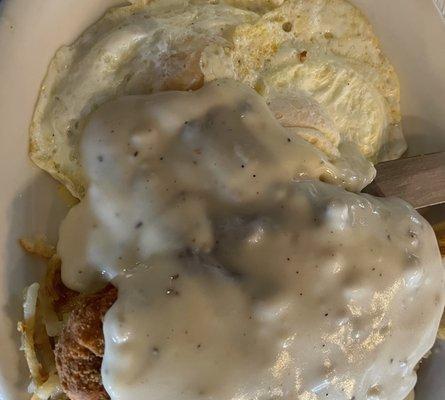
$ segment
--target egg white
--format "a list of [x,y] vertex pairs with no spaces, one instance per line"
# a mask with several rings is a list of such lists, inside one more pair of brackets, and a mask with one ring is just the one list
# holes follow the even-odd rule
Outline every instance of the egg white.
[[229,0],[223,1],[187,0],[137,0],[131,5],[112,9],[101,19],[88,29],[72,44],[59,49],[51,63],[43,83],[30,128],[30,154],[33,161],[60,181],[77,197],[82,198],[87,184],[82,170],[78,146],[83,127],[90,112],[108,100],[127,94],[146,94],[162,90],[187,90],[199,88],[204,82],[223,77],[232,77],[253,87],[265,98],[283,126],[312,143],[334,160],[343,157],[342,145],[352,142],[358,149],[359,154],[374,162],[400,156],[406,148],[400,127],[399,84],[393,68],[383,55],[370,25],[360,11],[344,0]]

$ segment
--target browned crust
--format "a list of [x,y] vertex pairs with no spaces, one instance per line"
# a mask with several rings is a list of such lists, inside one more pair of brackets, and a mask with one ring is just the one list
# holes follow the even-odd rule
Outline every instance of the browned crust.
[[101,400],[110,398],[102,385],[101,372],[101,366],[104,349],[103,320],[105,314],[115,301],[117,297],[117,289],[109,284],[105,289],[93,295],[83,297],[79,302],[77,307],[72,311],[55,347],[55,357],[57,370],[63,389],[71,400]]
[[49,260],[45,278],[45,284],[44,286],[45,294],[51,301],[53,309],[59,316],[61,318],[63,314],[71,311],[76,308],[78,302],[80,297],[79,293],[68,288],[63,284],[61,276],[61,261],[56,255]]

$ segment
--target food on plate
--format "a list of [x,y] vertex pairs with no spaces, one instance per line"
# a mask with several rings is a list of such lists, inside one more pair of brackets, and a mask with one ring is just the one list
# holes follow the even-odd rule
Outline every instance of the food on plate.
[[35,400],[67,396],[70,400],[123,399],[240,399],[376,399],[404,400],[415,386],[417,365],[434,344],[444,306],[444,270],[433,228],[409,205],[400,199],[384,199],[358,193],[375,178],[374,162],[400,156],[407,147],[401,135],[398,78],[382,52],[369,24],[358,10],[344,0],[233,1],[150,1],[114,8],[69,46],[60,49],[51,63],[38,100],[30,130],[32,159],[66,186],[79,199],[62,222],[56,249],[39,241],[22,240],[23,248],[48,260],[45,282],[32,284],[26,291],[24,321],[19,325],[32,379],[30,389]]
[[[230,77],[253,87],[271,103],[278,118],[284,114],[283,125],[323,150],[333,160],[341,156],[340,143],[353,141],[366,158],[376,161],[400,156],[407,149],[400,129],[399,84],[393,68],[381,51],[370,24],[356,8],[342,0],[291,0],[272,2],[150,1],[146,6],[138,3],[131,6],[114,8],[70,45],[60,48],[51,63],[38,100],[31,126],[31,157],[35,163],[65,184],[76,197],[83,197],[85,190],[85,178],[80,167],[78,143],[89,113],[106,101],[126,94],[144,94],[171,89],[180,90],[195,89],[216,78]],[[256,3],[255,11],[248,10]]]
[[116,300],[117,296],[117,289],[109,284],[106,288],[92,295],[88,295],[81,299],[71,313],[60,335],[54,351],[58,374],[63,387],[67,395],[71,398],[108,398],[107,394],[102,384],[101,371],[101,365],[104,352],[104,340],[102,332],[102,321],[105,314]]

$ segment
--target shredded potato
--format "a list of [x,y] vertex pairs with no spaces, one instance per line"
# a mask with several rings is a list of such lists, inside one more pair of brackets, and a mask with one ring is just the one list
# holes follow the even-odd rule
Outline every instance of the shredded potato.
[[60,385],[60,382],[58,377],[55,373],[51,373],[45,382],[34,390],[31,400],[40,400],[52,398],[56,399],[68,398],[63,395],[63,391]]
[[31,239],[23,238],[18,241],[27,253],[41,257],[45,259],[50,259],[56,252],[55,247],[48,244],[43,238]]
[[54,361],[54,357],[48,336],[45,327],[41,318],[41,310],[39,302],[40,298],[41,288],[38,283],[34,283],[26,289],[23,307],[24,320],[18,323],[18,329],[22,335],[22,346],[31,376],[31,382],[29,386],[29,390],[32,394],[31,400],[43,400],[60,398],[61,390],[59,379],[57,375]]
[[41,385],[48,377],[37,357],[35,345],[34,336],[36,317],[36,308],[40,284],[34,283],[26,289],[23,307],[24,317],[24,321],[18,323],[18,329],[22,334],[22,349],[25,353],[26,358],[31,375],[32,380],[38,385]]
[[62,390],[56,369],[53,350],[50,338],[58,336],[62,328],[64,315],[58,315],[54,308],[54,303],[60,299],[55,286],[60,283],[60,260],[55,254],[55,247],[49,244],[43,239],[21,239],[20,244],[29,253],[47,260],[47,270],[42,284],[34,283],[25,290],[23,309],[23,321],[18,323],[18,329],[22,336],[22,346],[31,376],[31,380],[28,390],[32,395],[31,400],[68,399]]

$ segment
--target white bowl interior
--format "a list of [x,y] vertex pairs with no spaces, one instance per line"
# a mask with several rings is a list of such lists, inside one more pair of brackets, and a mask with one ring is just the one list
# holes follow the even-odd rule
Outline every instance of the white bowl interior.
[[[18,352],[19,338],[15,327],[19,318],[23,288],[37,278],[43,272],[39,262],[24,254],[18,244],[18,238],[46,235],[50,241],[56,242],[58,225],[67,209],[58,191],[57,184],[31,164],[27,156],[27,130],[36,97],[49,60],[60,45],[69,43],[102,14],[106,8],[124,2],[117,0],[3,0],[0,5],[0,172],[0,314],[0,400],[18,400],[28,398],[26,387],[28,374],[22,355]],[[431,0],[355,0],[356,4],[368,15],[382,41],[383,47],[399,73],[402,89],[402,108],[404,116],[404,129],[410,146],[409,155],[445,150],[445,24]],[[445,399],[445,352],[443,343],[422,369],[417,398],[423,400]],[[437,217],[445,214],[443,208],[435,211]]]

